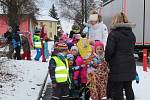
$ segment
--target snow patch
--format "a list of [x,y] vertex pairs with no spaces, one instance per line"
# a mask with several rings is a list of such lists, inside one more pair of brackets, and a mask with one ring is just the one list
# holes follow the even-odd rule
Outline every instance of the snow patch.
[[3,77],[0,77],[0,100],[37,100],[37,98],[38,96],[48,71],[48,63],[37,62],[33,61],[19,61],[12,60],[4,62],[0,68],[0,75]]
[[138,84],[135,83],[137,82],[133,82],[133,87],[135,95],[135,100],[149,100],[150,98],[149,92],[150,90],[150,85],[149,87],[150,83],[150,69],[148,72],[144,72],[142,66],[137,66],[137,71],[139,75],[140,79],[140,83]]

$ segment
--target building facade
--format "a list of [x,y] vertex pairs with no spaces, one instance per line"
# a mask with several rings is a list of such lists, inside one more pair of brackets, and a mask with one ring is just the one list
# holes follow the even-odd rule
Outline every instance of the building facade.
[[46,25],[45,26],[47,30],[47,33],[48,37],[52,40],[54,40],[54,35],[57,35],[57,25],[58,21],[48,16],[46,17],[41,16],[43,17],[37,18],[37,23],[39,24],[35,27],[41,28],[42,25]]
[[[20,31],[24,33],[24,32],[28,32],[33,33],[34,31],[34,24],[31,17],[27,15],[24,15],[26,16],[22,19],[20,21],[19,28],[20,26]],[[8,21],[7,16],[2,14],[1,16],[0,14],[0,33],[1,37],[7,30],[8,26]]]

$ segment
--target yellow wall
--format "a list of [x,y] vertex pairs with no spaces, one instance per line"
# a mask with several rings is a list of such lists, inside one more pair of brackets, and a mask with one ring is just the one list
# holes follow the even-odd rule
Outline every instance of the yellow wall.
[[47,33],[50,39],[54,40],[54,35],[58,34],[57,33],[57,22],[47,20],[43,21],[44,20],[38,20],[40,21],[36,21],[38,22],[38,26],[36,27],[41,28],[42,23],[44,25],[46,25]]

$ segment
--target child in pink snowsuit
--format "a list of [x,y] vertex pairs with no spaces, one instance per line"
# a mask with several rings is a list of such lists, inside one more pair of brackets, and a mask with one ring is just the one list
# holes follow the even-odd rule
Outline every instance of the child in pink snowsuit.
[[87,84],[87,66],[84,60],[83,63],[81,66],[81,70],[80,74],[81,80],[81,85],[84,86]]
[[80,70],[74,72],[74,78],[75,80],[79,80],[80,77],[80,83],[81,85],[85,85],[87,82],[87,68],[85,63],[81,56],[78,56],[76,60],[76,66],[79,66]]
[[78,48],[76,46],[72,46],[71,51],[72,55],[73,54],[75,58],[74,66],[77,66],[75,67],[74,68],[74,78],[73,76],[74,83],[77,87],[82,84],[86,84],[87,82],[87,67],[85,66],[83,58],[78,54]]

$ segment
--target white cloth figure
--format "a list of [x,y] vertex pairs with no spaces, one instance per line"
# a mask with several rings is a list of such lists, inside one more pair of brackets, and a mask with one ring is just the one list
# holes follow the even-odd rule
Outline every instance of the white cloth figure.
[[85,24],[86,26],[83,31],[83,32],[88,34],[89,35],[89,39],[92,41],[98,40],[102,42],[104,45],[105,48],[108,36],[108,30],[106,25],[104,24],[103,23],[103,22],[100,23],[98,23],[95,25],[94,26],[90,24]]

